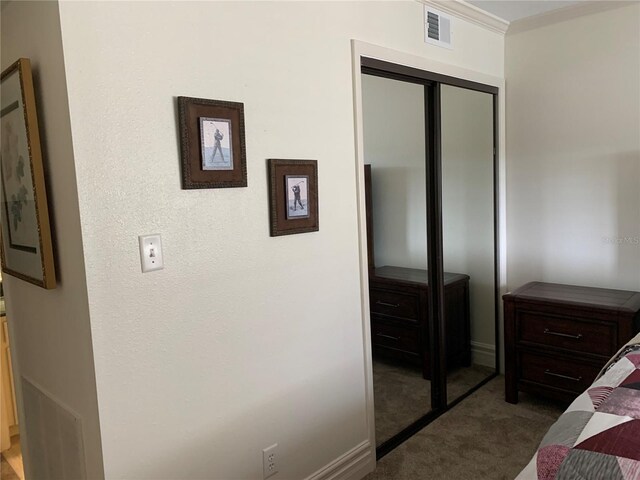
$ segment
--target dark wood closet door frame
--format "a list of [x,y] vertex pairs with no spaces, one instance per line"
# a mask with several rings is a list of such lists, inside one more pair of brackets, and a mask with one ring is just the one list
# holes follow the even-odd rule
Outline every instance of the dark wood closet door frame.
[[[498,163],[499,132],[498,125],[499,102],[498,98],[499,88],[493,86],[366,57],[361,57],[361,74],[365,74],[424,85],[426,156],[427,226],[429,301],[429,318],[436,320],[429,322],[429,328],[431,371],[431,410],[390,439],[386,441],[376,448],[377,459],[381,458],[447,411],[452,408],[498,375],[500,358],[499,339],[499,262],[498,185],[499,174]],[[441,123],[440,115],[441,109],[440,84],[444,84],[491,94],[493,98],[493,126],[494,148],[493,166],[494,190],[494,280],[495,324],[495,372],[461,396],[447,404],[446,344],[444,308],[444,281],[442,219],[442,192]]]

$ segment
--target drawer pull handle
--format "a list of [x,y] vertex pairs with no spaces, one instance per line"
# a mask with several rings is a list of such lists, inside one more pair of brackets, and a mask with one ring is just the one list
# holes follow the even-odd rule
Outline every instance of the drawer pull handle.
[[376,336],[381,337],[388,339],[394,340],[395,341],[399,341],[400,339],[400,337],[396,337],[379,333],[377,333]]
[[551,331],[547,328],[546,327],[543,333],[546,334],[556,336],[578,340],[582,338],[584,336],[581,334],[574,335],[572,334],[568,334]]
[[578,382],[582,381],[582,377],[573,377],[560,374],[554,373],[547,369],[548,370],[545,370],[544,374],[547,375],[560,378],[567,380],[572,380],[570,381]]
[[401,305],[397,304],[394,304],[381,301],[376,301],[376,304],[379,305],[388,307],[397,308]]

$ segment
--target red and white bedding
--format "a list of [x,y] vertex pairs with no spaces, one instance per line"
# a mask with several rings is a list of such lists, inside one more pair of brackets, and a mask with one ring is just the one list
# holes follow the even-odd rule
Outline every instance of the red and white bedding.
[[533,459],[519,475],[516,480],[640,480],[640,335],[638,335],[612,359],[592,386],[577,398],[550,429],[543,439]]

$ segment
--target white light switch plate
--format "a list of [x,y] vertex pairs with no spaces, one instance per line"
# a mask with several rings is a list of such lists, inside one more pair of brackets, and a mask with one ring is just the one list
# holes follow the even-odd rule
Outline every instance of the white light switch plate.
[[160,234],[152,234],[150,235],[145,235],[139,236],[139,244],[142,272],[144,273],[163,269],[163,255]]

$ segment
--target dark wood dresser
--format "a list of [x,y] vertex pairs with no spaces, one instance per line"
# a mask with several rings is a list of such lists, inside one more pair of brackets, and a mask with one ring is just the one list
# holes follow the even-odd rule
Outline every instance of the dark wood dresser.
[[[430,365],[427,270],[422,270],[387,266],[372,269],[370,273],[370,301],[372,346],[374,355],[381,355],[410,362],[421,367],[424,378],[430,379]],[[470,366],[469,275],[445,272],[445,317],[447,332],[447,367]]]
[[504,296],[505,372],[506,377],[505,400],[510,403],[518,403],[518,390],[538,394],[569,402],[591,385],[600,370],[613,354],[640,330],[640,293],[634,292],[536,282],[531,282]]

